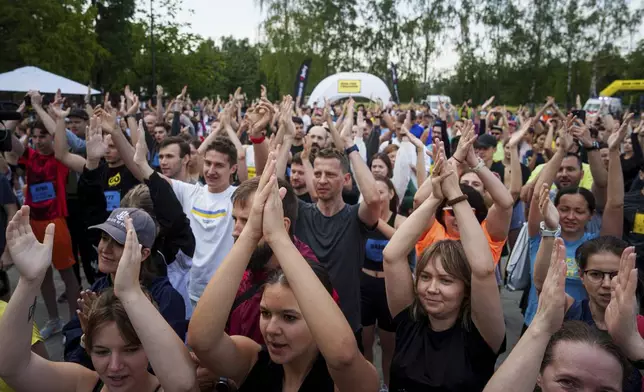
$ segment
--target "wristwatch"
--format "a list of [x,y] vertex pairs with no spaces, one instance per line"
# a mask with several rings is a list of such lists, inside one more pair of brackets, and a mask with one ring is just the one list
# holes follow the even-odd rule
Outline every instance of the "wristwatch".
[[590,147],[584,147],[586,151],[590,151],[599,150],[600,148],[600,146],[598,142],[597,141],[593,141]]
[[559,224],[556,230],[552,230],[546,227],[546,225],[544,221],[543,220],[540,224],[540,228],[541,236],[544,237],[559,237],[561,233],[561,227]]
[[345,153],[347,157],[354,151],[358,152],[359,150],[358,146],[354,144],[354,145],[350,147],[345,149]]

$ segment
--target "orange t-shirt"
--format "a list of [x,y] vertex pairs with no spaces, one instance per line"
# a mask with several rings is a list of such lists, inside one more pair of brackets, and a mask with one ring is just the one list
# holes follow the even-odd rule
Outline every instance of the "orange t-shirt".
[[[420,258],[422,251],[430,246],[434,243],[446,239],[459,240],[461,236],[450,236],[442,225],[437,221],[435,219],[433,224],[430,228],[416,244],[416,250],[417,258]],[[487,221],[485,220],[480,224],[487,239],[494,262],[496,267],[500,259],[504,244],[505,244],[506,240],[498,241],[493,241],[490,236],[487,229]]]

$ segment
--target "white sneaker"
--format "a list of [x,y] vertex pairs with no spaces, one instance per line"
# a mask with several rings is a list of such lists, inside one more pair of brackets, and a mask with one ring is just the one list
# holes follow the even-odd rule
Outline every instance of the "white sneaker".
[[50,337],[59,333],[62,331],[64,324],[62,320],[59,318],[57,319],[49,320],[45,325],[40,331],[41,335],[44,341],[50,338]]

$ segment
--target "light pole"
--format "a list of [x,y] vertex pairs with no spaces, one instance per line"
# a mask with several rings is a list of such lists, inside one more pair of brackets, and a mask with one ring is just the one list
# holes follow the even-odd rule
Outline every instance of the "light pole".
[[152,74],[152,85],[150,91],[150,99],[156,90],[156,65],[155,56],[154,33],[154,17],[153,4],[153,0],[150,0],[150,13],[151,23],[150,28],[151,48],[151,52]]

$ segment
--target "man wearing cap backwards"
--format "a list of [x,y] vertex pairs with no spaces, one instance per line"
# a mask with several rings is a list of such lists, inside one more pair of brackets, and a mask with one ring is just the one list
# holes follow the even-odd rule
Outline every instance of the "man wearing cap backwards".
[[118,208],[113,210],[105,222],[88,228],[91,232],[96,230],[101,232],[101,239],[98,246],[98,266],[100,271],[106,275],[98,279],[92,286],[90,290],[82,293],[82,298],[85,302],[79,316],[74,318],[65,327],[65,361],[78,363],[93,370],[91,359],[80,345],[82,333],[82,323],[87,314],[83,314],[83,310],[90,307],[90,302],[103,290],[112,286],[119,262],[123,253],[127,232],[125,225],[126,218],[130,217],[139,242],[142,246],[141,252],[142,258],[141,284],[149,291],[161,314],[183,340],[186,332],[185,309],[183,298],[171,285],[166,276],[156,276],[151,272],[150,257],[152,248],[157,234],[157,230],[154,220],[144,210],[135,208]]

